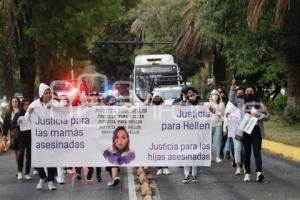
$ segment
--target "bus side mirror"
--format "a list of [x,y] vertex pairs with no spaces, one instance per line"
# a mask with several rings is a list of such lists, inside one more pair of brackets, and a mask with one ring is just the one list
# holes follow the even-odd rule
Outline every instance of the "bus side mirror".
[[133,77],[132,73],[129,77],[129,80],[132,81],[133,81]]

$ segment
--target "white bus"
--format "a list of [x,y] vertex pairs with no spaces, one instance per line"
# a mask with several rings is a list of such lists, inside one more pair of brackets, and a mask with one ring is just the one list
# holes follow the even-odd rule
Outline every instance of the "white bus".
[[177,86],[181,84],[182,79],[180,75],[180,70],[178,66],[174,61],[173,56],[168,54],[163,54],[159,55],[142,55],[136,56],[134,64],[134,69],[132,79],[133,77],[133,99],[135,105],[141,105],[145,100],[148,94],[152,92],[154,88],[164,87]]

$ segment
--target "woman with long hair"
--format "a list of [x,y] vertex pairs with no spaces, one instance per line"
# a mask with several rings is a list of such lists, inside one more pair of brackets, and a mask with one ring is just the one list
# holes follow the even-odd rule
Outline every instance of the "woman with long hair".
[[[8,108],[5,114],[3,125],[3,132],[4,140],[7,140],[7,137],[9,133],[11,143],[9,148],[15,151],[15,158],[17,166],[18,169],[18,152],[17,137],[18,139],[16,128],[18,127],[13,124],[13,122],[14,116],[19,112],[20,108],[20,99],[17,97],[11,97],[8,104]],[[22,177],[21,175],[17,173],[17,177],[18,179],[22,179]]]
[[256,181],[261,183],[265,176],[262,173],[262,164],[261,149],[262,139],[265,135],[264,131],[263,122],[264,121],[268,120],[270,116],[266,107],[258,98],[257,92],[253,86],[249,86],[245,88],[245,94],[244,99],[245,101],[242,113],[243,116],[247,114],[257,118],[257,122],[250,134],[244,133],[243,138],[243,142],[245,154],[245,169],[246,171],[244,179],[245,183],[250,181],[250,170],[251,151],[252,147],[255,160],[256,170]]
[[19,155],[18,158],[18,179],[22,179],[23,177],[22,173],[23,169],[23,164],[25,153],[26,151],[26,161],[25,174],[24,178],[28,180],[33,178],[28,174],[30,173],[31,165],[31,130],[23,130],[21,131],[20,127],[20,123],[22,123],[22,119],[26,112],[30,103],[29,99],[24,98],[21,103],[21,107],[19,112],[17,113],[16,114],[13,120],[14,127],[15,126],[17,126],[18,144]]

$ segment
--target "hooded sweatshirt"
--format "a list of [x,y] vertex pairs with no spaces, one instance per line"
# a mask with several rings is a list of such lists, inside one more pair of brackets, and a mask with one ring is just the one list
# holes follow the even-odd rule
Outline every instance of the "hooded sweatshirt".
[[59,102],[53,99],[50,100],[46,103],[42,102],[42,98],[44,94],[45,91],[50,88],[49,86],[43,83],[40,83],[39,88],[39,99],[34,100],[29,106],[27,112],[25,114],[25,118],[27,121],[31,121],[30,118],[30,113],[28,112],[31,108],[35,109],[34,108],[42,107],[47,108],[49,106],[51,106],[60,107],[60,106]]

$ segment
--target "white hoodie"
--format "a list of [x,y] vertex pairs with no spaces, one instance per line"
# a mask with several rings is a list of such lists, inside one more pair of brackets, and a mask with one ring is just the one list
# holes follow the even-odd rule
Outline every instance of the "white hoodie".
[[30,118],[30,113],[28,112],[31,108],[35,109],[34,108],[42,107],[47,108],[48,106],[52,107],[50,106],[60,107],[60,106],[59,102],[53,99],[52,99],[46,103],[42,102],[42,100],[41,100],[43,96],[45,91],[50,88],[49,86],[43,83],[40,83],[39,88],[39,96],[40,98],[33,101],[29,106],[26,113],[25,114],[25,118],[27,121],[31,121]]

